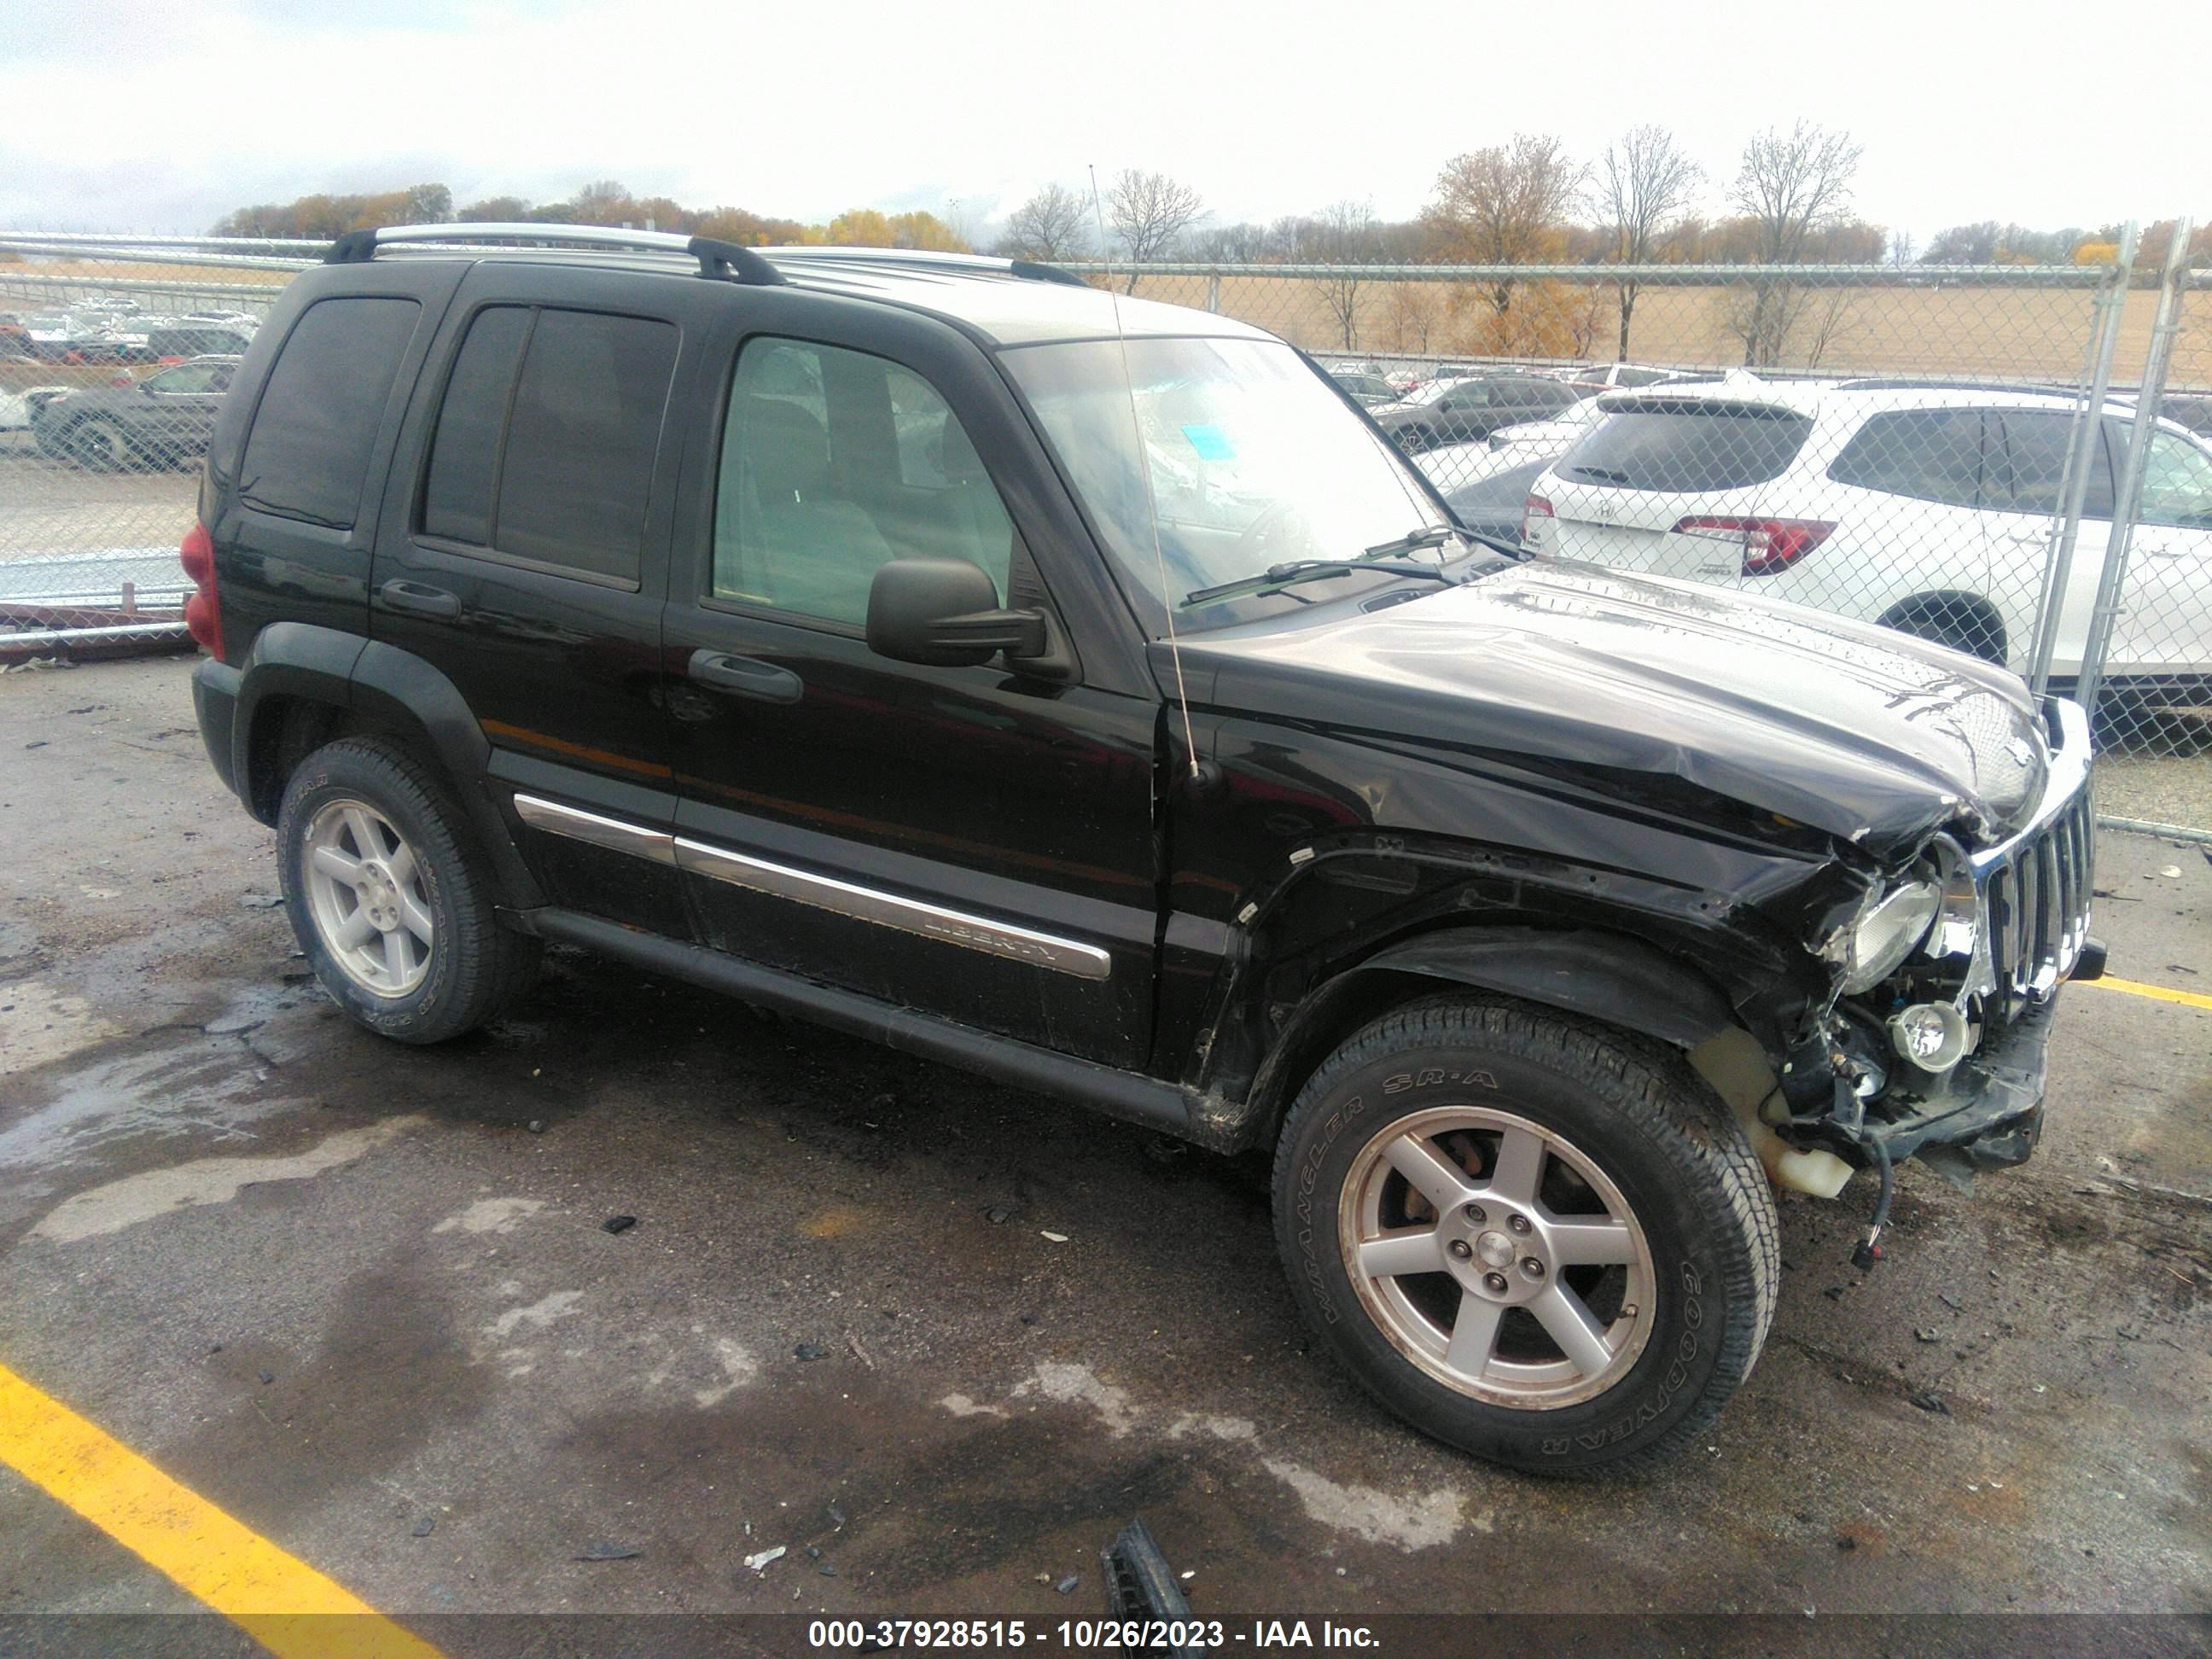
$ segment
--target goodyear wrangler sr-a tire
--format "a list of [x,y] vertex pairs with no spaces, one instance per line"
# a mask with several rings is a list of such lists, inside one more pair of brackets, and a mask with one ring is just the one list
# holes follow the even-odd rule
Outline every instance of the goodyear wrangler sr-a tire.
[[1481,1456],[1534,1473],[1578,1474],[1662,1457],[1704,1430],[1751,1369],[1770,1327],[1779,1279],[1778,1224],[1771,1190],[1737,1124],[1674,1054],[1594,1024],[1516,1005],[1441,998],[1413,1004],[1370,1024],[1337,1050],[1300,1091],[1278,1147],[1273,1188],[1278,1237],[1297,1301],[1328,1346],[1372,1395],[1425,1433]]
[[286,907],[296,936],[326,991],[356,1021],[383,1036],[416,1045],[442,1041],[482,1025],[527,991],[539,965],[540,943],[503,929],[495,918],[494,886],[462,817],[433,771],[398,744],[372,738],[345,738],[308,756],[288,781],[276,828]]

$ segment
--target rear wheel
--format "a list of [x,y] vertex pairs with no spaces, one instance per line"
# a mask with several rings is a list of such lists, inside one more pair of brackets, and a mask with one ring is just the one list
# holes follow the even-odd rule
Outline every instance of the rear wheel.
[[1881,619],[1883,623],[1900,632],[1954,649],[2001,666],[2006,663],[2007,646],[2002,623],[1994,612],[1982,605],[1962,599],[1927,599],[1900,606]]
[[1420,1002],[1379,1019],[1344,1044],[1308,1083],[1287,1121],[1276,1159],[1276,1226],[1295,1294],[1322,1339],[1373,1395],[1425,1432],[1481,1456],[1531,1471],[1573,1474],[1665,1455],[1702,1431],[1750,1370],[1771,1322],[1779,1277],[1778,1224],[1770,1190],[1739,1127],[1675,1055],[1596,1025],[1533,1009],[1451,998]]
[[355,1020],[383,1036],[418,1045],[455,1036],[488,1021],[529,989],[539,965],[540,943],[501,927],[495,914],[494,888],[461,815],[432,772],[400,746],[375,739],[348,738],[317,750],[288,780],[277,826],[284,896],[295,933],[326,991]]

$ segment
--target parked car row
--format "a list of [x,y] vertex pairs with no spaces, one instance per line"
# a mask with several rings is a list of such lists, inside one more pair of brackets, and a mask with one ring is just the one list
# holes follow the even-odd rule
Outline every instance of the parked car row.
[[0,354],[64,365],[151,364],[211,355],[240,356],[252,342],[258,320],[244,313],[213,312],[179,316],[143,313],[88,301],[61,313],[0,313]]

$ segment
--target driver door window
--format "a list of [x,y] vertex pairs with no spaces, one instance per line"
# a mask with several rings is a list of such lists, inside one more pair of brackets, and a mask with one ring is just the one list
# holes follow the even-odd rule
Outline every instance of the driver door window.
[[970,441],[940,396],[915,374],[879,357],[825,345],[762,337],[748,343],[738,358],[726,417],[715,505],[711,591],[714,599],[860,629],[865,623],[870,588],[878,568],[899,556],[957,558],[976,564],[992,577],[1002,600],[1007,592],[1013,535],[1012,522]]
[[2212,528],[2212,456],[2185,439],[2161,429],[2150,434],[2138,520],[2142,525],[2200,529]]

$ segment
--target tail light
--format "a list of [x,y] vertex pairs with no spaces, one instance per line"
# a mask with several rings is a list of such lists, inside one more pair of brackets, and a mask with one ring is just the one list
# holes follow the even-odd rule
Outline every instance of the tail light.
[[1743,549],[1741,575],[1758,576],[1777,574],[1795,564],[1823,543],[1837,526],[1831,521],[1729,516],[1694,516],[1681,519],[1673,527],[1674,532],[1738,542]]
[[204,523],[196,523],[186,534],[180,547],[180,564],[196,588],[185,601],[185,619],[189,632],[195,641],[219,661],[225,658],[214,564],[214,550],[211,538]]
[[1540,525],[1548,526],[1554,517],[1553,506],[1547,498],[1532,493],[1526,498],[1521,536],[1523,544],[1533,545]]

